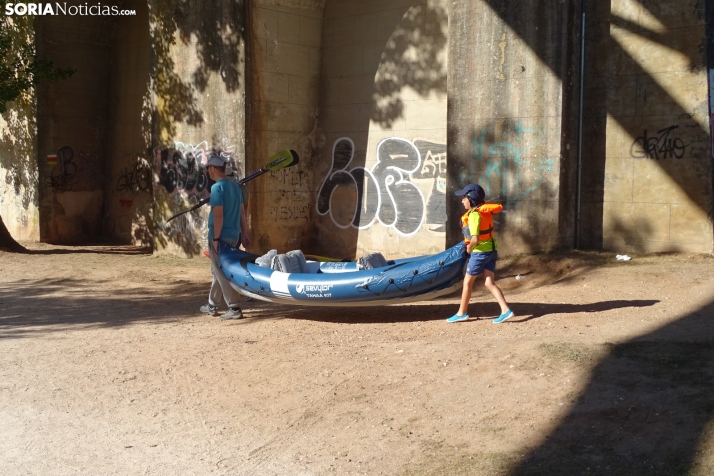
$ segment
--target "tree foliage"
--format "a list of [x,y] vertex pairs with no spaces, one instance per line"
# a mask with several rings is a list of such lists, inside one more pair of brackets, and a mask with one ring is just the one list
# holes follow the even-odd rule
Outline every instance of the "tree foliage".
[[[9,103],[15,101],[24,93],[30,91],[32,87],[42,82],[59,80],[69,78],[75,70],[56,67],[52,61],[39,58],[36,53],[34,41],[34,36],[31,26],[33,16],[0,16],[0,113],[6,112]],[[0,0],[0,15],[4,14],[6,0]]]
[[[35,49],[33,22],[34,16],[4,16],[7,0],[0,0],[0,114],[5,113],[12,107],[11,103],[21,99],[28,100],[33,93],[33,87],[41,83],[69,78],[75,70],[56,67],[53,62],[45,59],[39,58]],[[26,251],[23,247],[11,236],[0,215],[0,249],[12,251]]]

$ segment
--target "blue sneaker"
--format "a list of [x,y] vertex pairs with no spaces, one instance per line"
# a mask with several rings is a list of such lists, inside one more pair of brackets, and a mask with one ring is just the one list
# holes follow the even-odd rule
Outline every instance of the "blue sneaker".
[[447,322],[452,323],[469,320],[469,315],[467,314],[460,315],[456,314],[446,320]]
[[516,315],[509,308],[506,312],[500,315],[495,319],[494,318],[493,323],[501,323],[505,321],[510,318],[514,317]]

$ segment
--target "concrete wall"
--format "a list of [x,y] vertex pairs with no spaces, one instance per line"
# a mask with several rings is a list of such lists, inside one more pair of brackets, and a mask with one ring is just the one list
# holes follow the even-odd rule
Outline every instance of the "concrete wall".
[[170,222],[169,226],[163,226],[168,217],[193,205],[208,194],[208,177],[205,168],[209,153],[214,150],[226,157],[238,176],[245,174],[245,85],[244,6],[242,0],[220,0],[212,3],[149,2],[149,21],[151,25],[151,71],[153,95],[148,109],[153,111],[151,136],[152,142],[150,161],[154,174],[153,194],[154,206],[154,242],[158,251],[193,256],[207,248],[207,228],[208,206]]
[[[38,16],[37,36],[38,52],[44,57],[52,59],[58,67],[75,69],[75,74],[69,79],[38,87],[38,153],[40,210],[40,239],[50,243],[73,244],[99,242],[101,237],[102,213],[104,194],[104,165],[106,161],[106,136],[108,123],[111,45],[113,17],[97,16]],[[57,159],[48,158],[57,155]]]
[[152,246],[153,177],[150,163],[151,141],[151,91],[149,19],[147,2],[139,0],[131,0],[123,2],[122,7],[136,11],[137,15],[116,17],[111,42],[111,75],[109,93],[109,115],[107,139],[104,190],[103,223],[102,236],[107,242],[145,246]]
[[36,241],[40,239],[38,201],[37,144],[34,93],[30,93],[27,102],[17,101],[10,110],[0,116],[0,215],[10,234],[17,240],[29,240]]
[[610,2],[589,2],[586,62],[586,113],[583,237],[585,246],[628,252],[677,251],[707,252],[712,250],[712,164],[708,96],[706,49],[706,24],[703,0],[684,0],[677,2],[635,2],[627,0],[614,0]]
[[534,251],[572,245],[575,207],[575,163],[577,147],[578,21],[580,12],[576,2],[519,2],[504,0],[458,1],[452,5],[449,50],[449,185],[447,194],[449,201],[448,242],[452,243],[462,238],[457,219],[465,210],[452,192],[471,182],[482,184],[488,199],[504,202],[505,212],[496,217],[497,236],[505,253]]
[[[0,217],[11,235],[17,240],[38,240],[40,236],[39,231],[38,186],[36,116],[36,99],[34,90],[30,90],[13,103],[7,104],[8,110],[0,116]],[[22,37],[34,38],[34,29],[32,19],[24,16],[24,18],[15,18],[11,25],[7,25],[8,31],[15,31]],[[14,51],[2,53],[12,55]],[[12,48],[17,48],[21,45],[12,45]]]
[[[38,88],[36,106],[31,97],[2,118],[0,148],[0,212],[13,236],[68,244],[99,241],[154,245],[159,251],[193,256],[205,248],[207,207],[163,226],[165,219],[209,194],[204,164],[212,148],[228,157],[240,177],[259,168],[279,149],[295,149],[302,159],[298,166],[262,176],[249,184],[249,216],[255,252],[298,249],[324,255],[354,257],[377,249],[393,256],[435,252],[459,240],[458,217],[464,212],[452,192],[470,182],[482,183],[489,197],[506,204],[496,226],[504,254],[573,246],[620,251],[711,251],[714,246],[712,140],[707,68],[714,68],[714,45],[705,33],[714,27],[714,12],[704,10],[705,0],[518,2],[514,0],[252,0],[186,4],[178,0],[130,0],[123,6],[137,10],[136,17],[40,17],[36,24],[38,52],[61,66],[77,69],[74,78]],[[579,135],[581,5],[587,5],[583,135]],[[63,150],[65,161],[48,159]]]
[[317,162],[316,150],[321,139],[318,127],[319,76],[322,46],[322,3],[310,0],[274,1],[263,0],[250,2],[250,65],[251,79],[248,108],[249,114],[250,136],[247,144],[250,170],[255,170],[266,164],[269,157],[279,150],[294,149],[301,159],[297,166],[266,174],[250,183],[249,223],[254,244],[253,251],[263,253],[273,248],[283,252],[295,249],[305,249],[312,234],[314,191],[314,171]]
[[354,256],[377,250],[396,257],[444,250],[445,234],[446,147],[448,2],[425,0],[387,0],[379,2],[355,2],[340,0],[328,0],[325,5],[320,97],[320,122],[326,139],[316,171],[315,246],[338,256]]

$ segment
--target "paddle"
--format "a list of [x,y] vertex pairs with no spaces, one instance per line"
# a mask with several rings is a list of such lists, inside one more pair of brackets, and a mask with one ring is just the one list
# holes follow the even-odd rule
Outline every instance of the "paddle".
[[[293,150],[289,150],[285,149],[278,152],[269,158],[269,162],[265,166],[240,180],[237,183],[241,185],[267,172],[279,170],[296,165],[299,161],[299,155]],[[170,221],[182,215],[190,212],[202,206],[210,201],[210,196],[200,200],[196,205],[188,209],[180,212],[167,219],[163,226],[165,226]]]

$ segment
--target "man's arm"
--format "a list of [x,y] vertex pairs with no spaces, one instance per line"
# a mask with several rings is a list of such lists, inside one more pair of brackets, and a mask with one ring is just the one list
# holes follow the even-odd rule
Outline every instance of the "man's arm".
[[219,242],[215,240],[221,236],[221,232],[223,227],[223,206],[216,206],[212,207],[213,215],[213,239],[214,237],[213,246],[215,251],[218,252],[218,248]]

